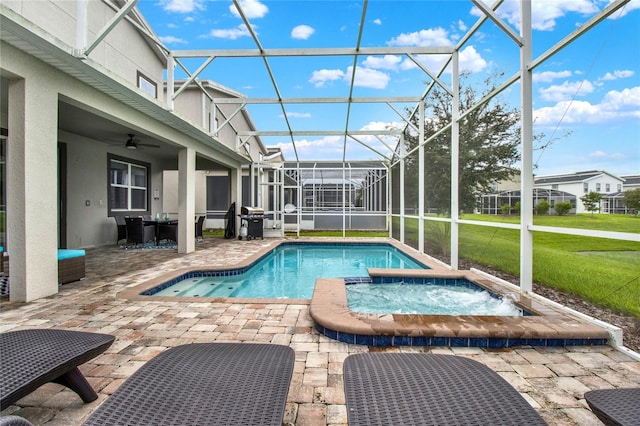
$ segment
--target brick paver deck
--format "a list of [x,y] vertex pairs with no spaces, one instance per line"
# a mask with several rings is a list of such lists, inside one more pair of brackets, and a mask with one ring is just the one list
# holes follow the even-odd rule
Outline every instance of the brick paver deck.
[[25,304],[2,302],[0,306],[0,331],[39,327],[51,327],[110,333],[116,336],[116,342],[103,354],[80,368],[99,394],[99,400],[86,405],[72,392],[56,384],[48,384],[2,412],[2,415],[17,414],[38,425],[78,425],[129,376],[147,361],[168,347],[194,342],[230,341],[269,342],[291,346],[296,351],[296,363],[289,393],[284,423],[299,425],[330,425],[347,423],[342,376],[343,360],[351,353],[370,351],[424,351],[461,355],[484,363],[510,382],[543,417],[550,425],[601,425],[599,421],[590,411],[583,397],[584,392],[593,389],[640,386],[640,362],[608,346],[560,348],[523,347],[514,349],[488,350],[477,348],[371,348],[334,341],[316,332],[306,304],[264,303],[227,303],[131,300],[115,297],[120,291],[185,267],[231,266],[274,242],[270,240],[238,241],[207,237],[205,243],[198,243],[196,252],[184,256],[173,250],[123,250],[115,246],[87,250],[86,280],[64,285],[58,295]]

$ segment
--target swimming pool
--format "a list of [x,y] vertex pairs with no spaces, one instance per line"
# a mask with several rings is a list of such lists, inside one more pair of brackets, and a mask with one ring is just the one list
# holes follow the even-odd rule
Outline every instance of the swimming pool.
[[317,278],[346,278],[351,281],[368,281],[368,268],[395,269],[429,269],[428,266],[414,259],[390,244],[350,243],[335,244],[311,243],[288,243],[280,245],[248,267],[231,270],[217,271],[192,271],[144,292],[144,295],[186,297],[276,298],[285,299],[311,299]]

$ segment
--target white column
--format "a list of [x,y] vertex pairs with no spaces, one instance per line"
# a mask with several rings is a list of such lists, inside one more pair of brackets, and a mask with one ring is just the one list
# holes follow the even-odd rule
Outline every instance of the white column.
[[7,163],[7,247],[10,258],[10,278],[11,282],[10,301],[25,302],[58,293],[57,258],[58,239],[57,138],[57,121],[58,99],[54,84],[38,79],[9,80]]
[[453,93],[452,106],[451,146],[451,210],[450,214],[451,218],[450,251],[450,265],[452,269],[457,270],[459,262],[459,226],[458,222],[459,218],[459,114],[460,93],[459,86],[459,61],[458,51],[454,50],[452,57],[452,89]]
[[521,74],[520,78],[521,96],[521,205],[520,252],[520,287],[523,292],[532,292],[533,246],[533,233],[530,229],[533,223],[533,159],[532,78],[532,72],[528,68],[532,61],[531,10],[531,0],[521,0],[521,34],[523,41],[523,45],[520,49],[520,64]]
[[425,112],[424,101],[421,101],[419,105],[419,132],[418,165],[418,214],[419,219],[418,226],[418,245],[417,249],[424,254],[424,210],[425,196],[424,198],[425,172],[424,144],[425,138]]
[[178,240],[178,253],[192,253],[195,249],[195,191],[196,185],[195,162],[195,150],[190,148],[184,148],[179,150],[178,157],[178,214],[179,221]]

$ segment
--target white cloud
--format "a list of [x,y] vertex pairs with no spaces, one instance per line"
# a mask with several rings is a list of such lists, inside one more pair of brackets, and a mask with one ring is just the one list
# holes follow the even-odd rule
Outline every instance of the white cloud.
[[189,16],[190,17],[185,17],[184,21],[187,22],[193,22],[196,20],[193,17]]
[[[379,89],[385,89],[391,77],[388,74],[372,69],[357,66],[355,75],[354,86],[361,87],[365,87]],[[351,81],[353,67],[349,66],[346,71],[338,69],[329,70],[325,69],[314,71],[309,81],[316,87],[323,87],[328,82],[337,81],[341,80],[348,83]]]
[[[244,14],[247,19],[257,18],[261,18],[265,16],[268,12],[268,7],[260,2],[259,0],[239,0],[239,4]],[[234,3],[228,8],[235,17],[241,17]]]
[[596,151],[589,154],[590,157],[600,158],[608,156],[606,155],[608,154],[602,151]]
[[[310,113],[292,112],[287,112],[287,117],[294,118],[310,118],[311,116],[311,114]],[[283,117],[283,113],[279,116],[282,118]]]
[[377,18],[372,21],[372,22],[377,25],[381,25],[382,24],[382,20],[378,18]]
[[575,82],[568,82],[566,81],[560,85],[554,85],[538,90],[543,100],[555,102],[571,99],[578,95],[581,96],[594,92],[594,87],[592,83],[587,80]]
[[165,44],[186,44],[187,42],[186,40],[173,36],[160,36],[159,39]]
[[309,38],[315,31],[315,29],[307,25],[299,25],[295,27],[294,27],[292,31],[291,32],[291,37],[295,39],[301,39],[305,40]]
[[210,35],[214,37],[219,38],[234,40],[243,37],[247,37],[251,35],[248,29],[245,24],[241,24],[237,26],[239,27],[228,29],[217,29],[211,30]]
[[[329,160],[334,160],[342,155],[344,144],[344,137],[338,136],[326,136],[319,139],[309,140],[310,139],[295,140],[296,151],[300,159]],[[275,145],[280,148],[285,158],[289,160],[295,160],[295,154],[293,145],[289,142],[282,142]]]
[[462,50],[459,54],[459,66],[462,71],[469,71],[473,73],[479,72],[485,68],[488,64],[475,49],[473,46],[468,46]]
[[326,69],[322,69],[313,72],[310,80],[308,81],[316,87],[324,87],[325,83],[333,81],[340,80],[344,77],[344,71],[337,69],[330,70]]
[[[634,10],[640,9],[640,0],[632,0],[628,3],[617,12],[612,15],[609,19],[617,19],[621,17],[625,16]],[[613,2],[613,0],[609,0],[609,3]]]
[[170,12],[183,13],[190,13],[196,10],[204,10],[204,5],[202,0],[161,0],[160,4],[162,8],[166,11]]
[[372,69],[378,69],[397,70],[399,64],[402,60],[401,56],[391,55],[386,55],[382,57],[374,56],[370,56],[365,59],[362,63],[364,67]]
[[[388,74],[372,69],[357,66],[354,81],[354,86],[378,89],[382,89],[386,88],[389,82],[390,78]],[[344,81],[350,81],[353,68],[354,67],[350,66],[344,76]]]
[[[599,10],[595,3],[589,0],[564,0],[560,1],[531,1],[532,15],[532,28],[536,30],[547,31],[554,30],[557,19],[561,18],[570,13],[577,13],[585,16],[589,16],[598,12]],[[519,1],[515,0],[506,0],[496,11],[499,16],[518,29],[520,28],[520,16]],[[474,6],[470,13],[475,16],[483,16],[482,12]]]
[[598,80],[607,81],[615,80],[623,78],[628,78],[634,75],[634,71],[630,70],[616,70],[612,73],[608,72],[602,77]]
[[547,71],[539,73],[533,73],[533,82],[542,82],[547,83],[557,79],[570,77],[573,72],[566,70],[562,71]]
[[[459,52],[459,66],[460,70],[464,70],[472,72],[479,72],[485,69],[488,65],[487,61],[483,59],[473,46],[468,46]],[[448,58],[448,55],[415,55],[419,62],[431,71],[439,71],[442,67]],[[405,59],[399,67],[403,70],[407,70],[417,68],[417,65],[410,59]],[[451,67],[450,64],[446,67],[445,73],[451,74]]]
[[458,29],[461,31],[467,31],[468,28],[464,22],[460,19],[459,21],[458,19]]
[[391,39],[386,44],[390,46],[450,46],[454,44],[450,39],[448,33],[444,28],[439,27],[434,29],[424,29],[416,32],[408,33],[403,33]]
[[175,29],[179,28],[178,25],[172,23],[168,23],[170,24],[167,24],[167,27],[171,29]]
[[561,118],[563,124],[598,124],[607,122],[620,121],[627,119],[631,119],[636,120],[640,119],[640,86],[619,91],[611,91],[607,93],[599,104],[592,104],[586,101],[568,101],[564,100],[559,102],[553,106],[540,108],[534,111],[534,117],[537,125],[556,125]]

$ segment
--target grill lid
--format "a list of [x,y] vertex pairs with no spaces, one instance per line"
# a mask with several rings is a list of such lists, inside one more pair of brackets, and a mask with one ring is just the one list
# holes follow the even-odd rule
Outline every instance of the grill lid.
[[264,208],[246,206],[242,206],[241,209],[241,214],[244,215],[264,215]]

